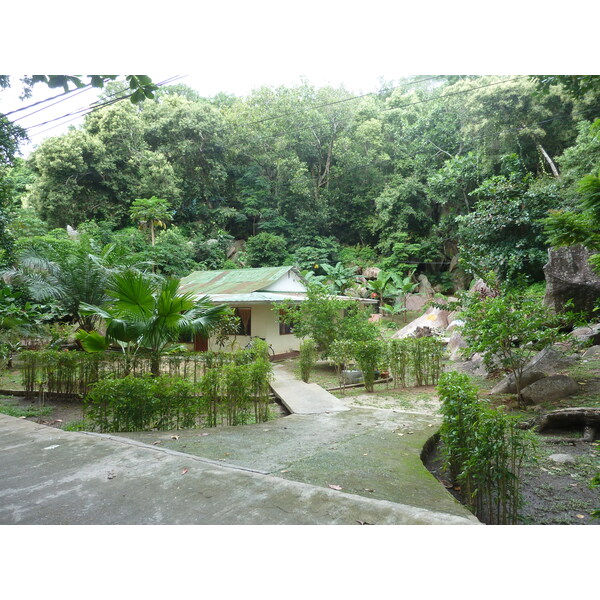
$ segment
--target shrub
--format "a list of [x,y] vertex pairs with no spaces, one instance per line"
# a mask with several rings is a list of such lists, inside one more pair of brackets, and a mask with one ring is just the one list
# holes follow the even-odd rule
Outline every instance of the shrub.
[[461,485],[461,491],[464,499],[479,518],[488,524],[512,524],[516,522],[521,499],[519,488],[521,469],[524,457],[532,445],[532,437],[517,428],[515,420],[493,409],[478,399],[478,391],[466,374],[452,372],[441,375],[438,391],[442,404],[443,422],[440,431],[440,437],[445,457],[445,465],[451,477]]
[[409,366],[410,348],[410,342],[408,337],[403,339],[393,339],[389,340],[386,350],[386,359],[392,377],[395,383],[399,384],[403,387],[407,387],[407,378]]
[[300,346],[300,355],[299,359],[300,365],[301,379],[305,382],[309,382],[311,372],[316,363],[317,357],[317,351],[315,342],[311,339],[305,339]]
[[132,431],[158,429],[162,430],[203,426],[214,427],[221,423],[232,425],[251,423],[253,416],[256,422],[268,421],[270,396],[269,382],[272,371],[271,363],[259,356],[252,361],[247,360],[238,362],[230,361],[213,365],[205,371],[199,381],[164,375],[156,377],[137,377],[129,375],[120,379],[112,377],[98,381],[87,395],[85,417],[93,426],[101,431]]
[[382,357],[384,356],[384,345],[382,341],[375,339],[366,341],[355,341],[353,347],[353,353],[355,359],[363,373],[366,392],[373,392],[374,388],[375,372],[380,365]]
[[159,378],[139,378],[130,375],[121,379],[105,379],[94,385],[87,397],[85,414],[102,432],[111,431],[136,431],[152,429],[157,421],[161,421],[161,416],[158,410],[157,383],[161,383]]
[[410,364],[417,386],[426,385],[434,385],[438,382],[442,369],[442,360],[445,347],[441,340],[435,337],[424,337],[422,338],[409,338],[409,350]]
[[266,232],[262,232],[255,236],[250,237],[247,241],[245,248],[246,258],[247,267],[259,267],[282,266],[288,257],[286,240],[280,236]]
[[465,323],[461,331],[471,353],[483,353],[486,366],[491,367],[496,360],[513,375],[517,388],[517,397],[520,397],[521,380],[526,363],[534,354],[564,338],[560,331],[561,326],[574,319],[574,315],[568,313],[561,315],[553,314],[540,298],[528,296],[518,289],[509,290],[505,289],[493,297],[482,297],[471,294],[463,295],[465,308],[462,315]]

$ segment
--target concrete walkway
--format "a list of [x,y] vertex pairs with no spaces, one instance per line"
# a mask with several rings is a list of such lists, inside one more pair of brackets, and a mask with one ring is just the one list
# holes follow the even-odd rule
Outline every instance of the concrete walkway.
[[273,373],[274,377],[271,387],[276,396],[291,414],[297,414],[308,415],[350,410],[347,406],[336,397],[318,385],[303,382],[287,372],[280,365],[274,365]]
[[[212,430],[208,436],[205,431],[181,432],[178,441],[166,434],[148,433],[148,440],[155,438],[162,445],[146,444],[126,438],[91,433],[69,432],[0,414],[0,524],[476,524],[478,522],[459,505],[446,505],[446,499],[430,509],[417,502],[408,504],[372,498],[278,477],[241,465],[189,455],[185,444],[180,444],[185,453],[165,447],[167,437],[173,443],[181,440],[210,440],[214,444],[220,438],[228,449],[249,442],[248,431],[253,431],[251,446],[269,446],[270,430],[281,434],[295,431],[294,420],[310,421],[315,418],[295,415],[265,425]],[[307,422],[279,448],[286,452],[303,447],[302,438],[319,422]],[[338,426],[344,423],[330,423],[333,427],[320,427],[309,435],[326,438],[326,443],[340,445]],[[257,464],[271,467],[265,451]],[[355,464],[346,464],[345,469],[356,473],[360,468]],[[433,478],[431,490],[444,491]],[[426,486],[419,493],[426,497],[430,490]],[[335,415],[318,415],[317,419],[329,419]],[[382,456],[372,458],[374,469]],[[202,449],[210,455],[208,443]]]

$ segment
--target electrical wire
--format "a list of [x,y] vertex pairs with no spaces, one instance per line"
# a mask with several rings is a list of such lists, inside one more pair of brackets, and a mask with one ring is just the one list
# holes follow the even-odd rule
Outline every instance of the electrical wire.
[[301,114],[308,111],[339,104],[363,98],[374,95],[382,95],[401,88],[419,84],[425,82],[448,77],[444,75],[439,75],[406,83],[377,91],[351,97],[310,107],[301,111],[289,111],[273,116],[247,123],[247,125],[252,125],[259,124],[282,118],[286,116]]
[[[131,97],[136,92],[132,92],[124,95],[101,103],[97,101],[91,105],[53,119],[29,127],[25,129],[28,133],[33,129],[57,121],[62,120],[72,115],[72,118],[56,125],[31,134],[31,137],[42,134],[73,121],[112,104]],[[186,77],[184,74],[180,76],[174,76],[163,81],[155,84],[158,88]],[[109,98],[124,93],[123,89],[108,96]]]
[[[66,101],[70,100],[76,96],[80,94],[91,90],[93,88],[89,85],[82,88],[77,88],[68,92],[77,92],[68,98],[64,97],[56,102],[47,105],[37,110],[13,120],[12,123],[15,123],[23,119],[28,118],[35,114]],[[36,105],[31,105],[32,107]],[[43,102],[47,102],[47,100]]]
[[[52,97],[47,98],[36,102],[32,104],[22,107],[6,113],[2,113],[2,116],[5,117],[24,111],[39,105],[50,101],[73,93],[73,92],[82,88],[74,88],[72,89]],[[85,87],[92,87],[88,83]]]
[[[459,92],[453,92],[439,96],[388,108],[382,110],[379,112],[387,112],[426,103],[440,100],[447,97],[467,94],[472,93],[481,89],[512,82],[529,76],[518,76],[513,78],[496,82],[494,82]],[[288,130],[271,135],[258,137],[251,140],[254,142],[258,142],[271,139],[277,139],[277,138],[307,130],[312,129],[312,126],[307,126],[292,130]],[[234,144],[230,147],[234,147],[248,142],[242,141],[237,144]]]

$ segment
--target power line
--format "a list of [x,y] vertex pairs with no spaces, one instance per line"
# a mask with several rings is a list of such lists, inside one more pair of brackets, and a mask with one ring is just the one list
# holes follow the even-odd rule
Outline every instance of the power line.
[[[529,76],[517,76],[517,77],[497,82],[494,82],[459,92],[453,92],[439,96],[405,104],[380,110],[380,112],[388,112],[392,110],[397,110],[417,105],[440,100],[447,97],[468,94],[485,88],[515,81]],[[271,139],[277,139],[277,138],[307,130],[312,128],[312,126],[307,126],[292,130],[288,130],[279,133],[253,139],[252,142],[258,142]],[[235,147],[248,142],[246,141],[242,141],[232,145],[229,147]]]
[[[27,133],[28,132],[35,128],[57,121],[64,119],[67,117],[72,116],[72,118],[49,128],[33,133],[32,136],[40,135],[57,127],[59,127],[84,116],[120,101],[131,97],[135,92],[130,93],[101,103],[97,101],[91,105],[78,110],[30,127],[26,128]],[[157,87],[161,87],[186,76],[174,76],[161,82],[157,83]],[[119,94],[123,94],[125,90],[120,90],[108,96],[110,98]],[[93,104],[98,104],[97,106],[93,106]]]
[[[39,105],[61,97],[63,97],[72,93],[81,88],[74,88],[72,89],[52,97],[47,98],[26,106],[14,110],[6,113],[3,113],[2,116],[6,117],[13,114],[24,111]],[[84,87],[91,87],[91,85],[89,84]]]
[[[63,102],[67,101],[80,94],[88,91],[92,89],[90,85],[88,85],[81,89],[80,89],[74,94],[68,98],[62,98],[56,102],[47,105],[37,110],[13,120],[12,123],[16,123],[16,122],[29,117],[40,112]],[[77,90],[70,90],[68,93],[76,91]],[[64,96],[63,94],[57,97]],[[49,99],[48,100],[42,102],[47,102]],[[32,107],[36,105],[32,105]]]
[[406,83],[377,91],[351,97],[310,107],[301,111],[290,111],[262,119],[250,122],[246,125],[253,125],[279,119],[291,115],[300,114],[308,111],[339,104],[363,98],[374,95],[380,95],[404,87],[408,87],[429,81],[446,77],[445,74],[431,77]]

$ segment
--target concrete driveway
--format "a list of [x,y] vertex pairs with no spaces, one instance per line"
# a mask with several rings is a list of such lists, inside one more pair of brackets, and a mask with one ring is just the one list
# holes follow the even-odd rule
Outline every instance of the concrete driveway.
[[[373,448],[373,427],[361,427],[361,435],[350,428],[345,435],[330,417],[342,417],[356,411],[305,417],[294,415],[261,425],[204,431],[180,432],[178,441],[163,433],[148,433],[146,442],[140,441],[146,434],[124,434],[137,438],[65,431],[0,414],[0,524],[297,524],[478,524],[477,520],[465,509],[453,501],[433,476],[421,491],[428,502],[393,501],[347,492],[342,481],[342,490],[329,488],[327,482],[317,485],[301,480],[303,472],[308,482],[320,465],[337,464],[351,473],[353,466],[346,461],[363,449],[357,441],[363,434]],[[207,442],[203,448],[210,457],[210,447],[220,446],[217,451],[240,446],[246,449],[246,459],[222,457],[218,459],[198,456],[172,448],[163,437],[174,443],[194,439]],[[322,443],[330,444],[334,436],[338,445],[346,448],[333,463],[324,460]],[[297,480],[291,480],[280,466],[297,463]],[[256,460],[250,460],[252,447],[275,448],[272,452],[255,453]],[[281,437],[279,445],[268,439],[270,427]],[[309,437],[322,441],[316,446],[305,443]],[[419,494],[412,490],[409,496],[418,500]],[[384,426],[382,442],[390,433]],[[366,416],[355,413],[361,424]],[[325,472],[322,478],[329,479],[333,474]]]

